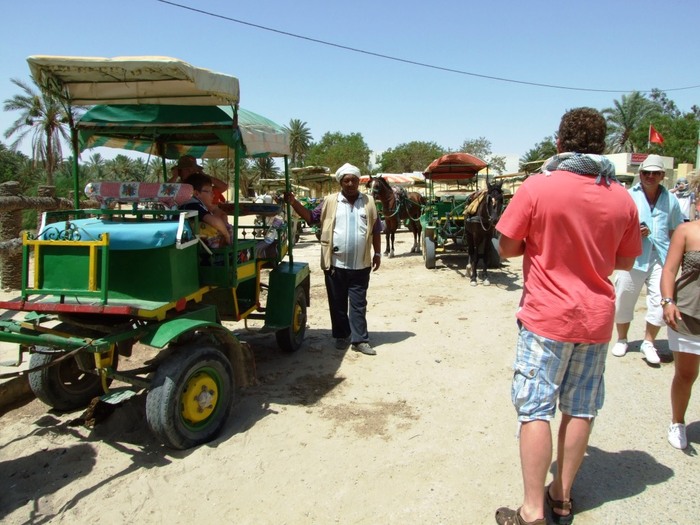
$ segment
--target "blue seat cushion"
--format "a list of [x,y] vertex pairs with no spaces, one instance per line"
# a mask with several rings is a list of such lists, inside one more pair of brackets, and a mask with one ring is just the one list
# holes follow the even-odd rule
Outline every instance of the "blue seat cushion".
[[[109,248],[116,250],[140,250],[164,247],[174,245],[177,239],[178,221],[117,222],[95,218],[71,220],[69,224],[70,231],[66,233],[66,222],[49,223],[40,234],[39,239],[43,240],[60,239],[90,241],[98,240],[99,236],[105,233],[109,233]],[[185,223],[185,239],[193,238],[189,225]]]

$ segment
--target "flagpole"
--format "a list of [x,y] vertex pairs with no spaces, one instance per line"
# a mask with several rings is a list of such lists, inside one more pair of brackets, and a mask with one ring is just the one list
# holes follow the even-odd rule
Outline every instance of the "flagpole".
[[696,157],[696,161],[695,168],[696,170],[700,170],[700,128],[699,126],[698,135],[698,139]]
[[647,151],[648,153],[650,149],[651,139],[651,132],[652,126],[650,123],[648,133],[648,138]]

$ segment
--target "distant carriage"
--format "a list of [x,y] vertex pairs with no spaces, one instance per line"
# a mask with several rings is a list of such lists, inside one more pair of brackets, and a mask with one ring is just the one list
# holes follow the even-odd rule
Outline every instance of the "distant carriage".
[[[477,173],[489,165],[483,160],[468,153],[451,153],[443,156],[433,161],[426,169],[424,174],[427,185],[427,200],[421,219],[423,230],[421,241],[423,248],[423,256],[426,268],[430,269],[435,267],[436,257],[447,252],[450,246],[461,250],[467,247],[470,241],[465,221],[465,210],[470,202],[471,194],[465,194],[437,197],[435,190],[435,183],[463,183],[476,180]],[[485,247],[489,254],[486,259],[490,265],[501,263],[492,245]]]

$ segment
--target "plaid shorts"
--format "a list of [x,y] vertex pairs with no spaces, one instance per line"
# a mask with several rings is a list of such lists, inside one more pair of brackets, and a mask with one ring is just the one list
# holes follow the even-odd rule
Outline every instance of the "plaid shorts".
[[518,421],[522,423],[537,420],[551,420],[555,417],[557,397],[559,401],[559,409],[564,413],[575,417],[594,418],[604,402],[604,381],[603,376],[608,343],[597,344],[560,342],[537,335],[522,327],[518,337],[512,387],[512,401],[518,413]]

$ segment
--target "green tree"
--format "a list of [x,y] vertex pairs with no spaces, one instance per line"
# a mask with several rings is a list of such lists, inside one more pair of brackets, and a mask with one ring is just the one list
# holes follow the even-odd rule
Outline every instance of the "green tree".
[[[635,142],[644,144],[643,150],[647,152],[675,158],[676,163],[695,163],[697,150],[698,136],[698,131],[700,127],[700,121],[692,111],[677,117],[667,114],[659,114],[642,122],[631,136]],[[648,144],[648,133],[650,123],[663,136],[664,140],[663,144]]]
[[495,171],[498,174],[502,174],[505,170],[506,159],[505,156],[492,155],[491,142],[484,137],[480,137],[476,139],[468,139],[464,141],[459,151],[473,155],[487,162],[489,166],[489,172],[491,173]]
[[674,101],[670,100],[665,92],[662,91],[657,88],[653,88],[650,95],[650,99],[659,106],[660,110],[666,115],[676,118],[681,117],[681,111],[677,107]]
[[18,181],[23,192],[38,185],[37,175],[31,165],[31,161],[27,156],[20,152],[11,150],[4,144],[0,142],[0,183],[10,181]]
[[21,89],[22,93],[15,95],[11,98],[4,101],[4,111],[19,111],[20,115],[5,132],[5,138],[16,137],[15,141],[11,144],[11,149],[16,150],[21,142],[32,134],[32,157],[35,163],[42,162],[46,170],[46,181],[47,185],[53,185],[53,174],[62,157],[62,139],[70,143],[69,125],[74,115],[64,107],[59,98],[40,86],[32,79],[38,91],[27,83],[17,79],[11,79],[11,82]]
[[434,160],[445,154],[445,149],[433,142],[414,141],[407,143],[401,144],[382,153],[377,160],[378,169],[375,171],[387,173],[407,173],[415,171],[424,171],[427,166]]
[[305,161],[307,165],[322,166],[328,166],[332,171],[336,171],[339,167],[348,162],[358,167],[362,173],[369,173],[369,164],[370,150],[360,133],[353,133],[346,135],[339,132],[327,132],[318,143],[312,144],[307,154]]
[[525,153],[519,160],[519,171],[531,173],[536,170],[541,166],[542,162],[557,153],[557,147],[554,139],[552,136],[548,136]]
[[613,153],[626,152],[637,152],[645,149],[647,145],[647,139],[640,140],[639,133],[634,133],[644,126],[644,123],[648,123],[650,118],[662,112],[661,105],[644,97],[641,93],[635,91],[627,95],[622,95],[621,100],[614,100],[613,107],[605,108],[602,112],[606,118],[608,126],[608,134],[607,141],[609,151]]
[[312,143],[312,136],[306,122],[303,122],[299,119],[291,119],[288,126],[284,128],[289,132],[291,157],[290,158],[290,167],[299,167],[304,165],[304,158]]

